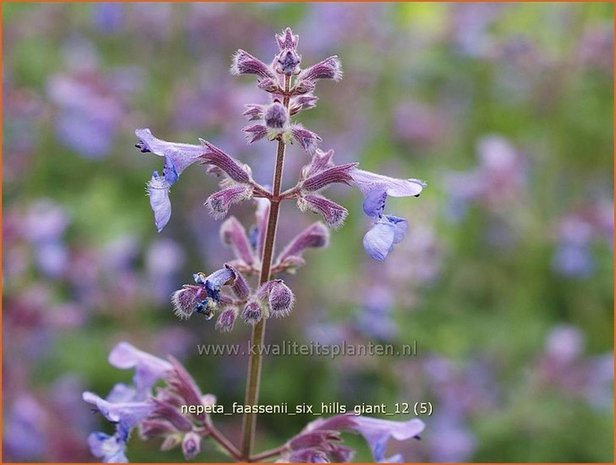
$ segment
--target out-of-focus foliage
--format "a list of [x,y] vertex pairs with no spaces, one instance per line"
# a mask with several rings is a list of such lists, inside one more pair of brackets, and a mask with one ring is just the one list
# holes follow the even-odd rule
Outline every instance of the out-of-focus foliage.
[[[232,255],[218,242],[218,225],[201,205],[216,185],[198,169],[188,169],[171,193],[175,214],[164,232],[157,235],[143,186],[160,161],[133,148],[135,127],[148,127],[165,139],[196,143],[201,136],[252,165],[255,178],[267,184],[274,160],[272,143],[246,144],[241,135],[243,103],[263,103],[251,80],[228,75],[231,54],[240,47],[265,58],[274,54],[273,34],[288,25],[301,35],[300,48],[307,63],[331,53],[340,55],[346,75],[342,82],[322,84],[319,103],[301,122],[321,135],[340,163],[359,160],[363,167],[396,176],[422,178],[430,184],[419,200],[389,200],[390,208],[410,220],[409,233],[384,264],[369,261],[360,246],[365,224],[359,192],[336,190],[336,198],[352,212],[343,228],[333,233],[329,250],[309,254],[308,265],[290,280],[298,301],[292,317],[268,324],[268,341],[418,343],[417,357],[266,358],[260,399],[264,403],[382,403],[431,401],[435,408],[421,440],[403,444],[399,449],[409,461],[612,461],[613,439],[612,371],[613,233],[612,158],[612,4],[118,4],[109,4],[6,4],[3,8],[3,85],[4,459],[10,461],[91,460],[86,444],[87,432],[103,427],[80,398],[83,389],[104,393],[129,375],[107,366],[106,355],[115,342],[124,340],[160,356],[170,353],[184,361],[201,387],[227,405],[244,397],[245,357],[198,357],[197,343],[245,343],[250,331],[245,327],[221,336],[206,320],[177,321],[172,313],[168,295],[199,270],[210,272]],[[257,449],[281,444],[311,420],[313,416],[260,416]],[[180,460],[179,452],[158,453],[158,444],[142,443],[135,434],[127,454],[132,461]],[[313,218],[283,206],[279,240],[284,242]],[[284,185],[290,186],[307,156],[295,147],[288,154]],[[232,439],[239,439],[241,418],[215,417]],[[249,206],[232,211],[248,225],[252,220]],[[218,452],[207,448],[202,460],[225,460]],[[361,460],[369,454],[358,441]]]

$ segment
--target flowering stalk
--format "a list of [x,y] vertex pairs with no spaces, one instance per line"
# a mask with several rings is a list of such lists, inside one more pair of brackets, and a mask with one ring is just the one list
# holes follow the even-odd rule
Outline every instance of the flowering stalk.
[[[252,326],[252,347],[248,366],[244,405],[258,405],[266,319],[290,315],[295,299],[293,292],[278,274],[294,272],[305,263],[303,255],[306,249],[327,247],[329,240],[329,230],[341,227],[349,211],[322,194],[332,184],[356,185],[364,195],[363,210],[373,221],[373,226],[364,237],[364,247],[370,257],[382,261],[404,237],[408,226],[406,220],[384,213],[387,197],[418,196],[426,184],[416,179],[396,179],[357,169],[357,163],[334,164],[334,150],[322,151],[318,146],[322,140],[319,135],[290,120],[292,116],[315,106],[317,99],[313,94],[317,81],[324,79],[339,80],[342,76],[339,59],[333,56],[302,70],[301,57],[297,52],[298,37],[288,27],[277,39],[279,52],[269,66],[242,49],[233,56],[232,74],[256,74],[259,88],[270,94],[270,104],[248,104],[244,115],[256,122],[243,129],[250,144],[259,140],[276,141],[276,158],[271,192],[252,178],[252,169],[203,139],[200,145],[169,142],[156,138],[149,129],[136,130],[140,152],[156,154],[164,159],[162,174],[155,171],[146,187],[159,233],[171,219],[170,190],[187,167],[199,163],[206,166],[206,172],[221,177],[220,189],[208,197],[205,203],[214,219],[225,218],[233,204],[252,199],[256,202],[256,223],[249,231],[232,215],[221,224],[220,240],[233,251],[235,258],[212,273],[197,272],[193,275],[194,283],[184,285],[172,295],[173,312],[181,319],[189,319],[196,313],[208,320],[216,319],[214,327],[222,332],[230,332],[238,319]],[[342,431],[362,434],[370,446],[376,461],[399,461],[397,456],[384,458],[385,447],[388,439],[403,440],[415,437],[423,430],[423,423],[416,419],[404,423],[342,415],[315,421],[280,447],[253,455],[257,413],[244,413],[241,442],[239,449],[217,429],[205,408],[216,404],[213,394],[204,395],[180,363],[173,359],[167,362],[124,343],[112,350],[110,362],[119,368],[135,368],[134,388],[118,384],[105,400],[92,393],[84,393],[84,400],[93,404],[109,420],[117,424],[115,434],[93,433],[88,440],[93,454],[107,461],[126,461],[125,450],[131,431],[138,427],[143,439],[162,438],[162,451],[180,445],[187,461],[200,454],[203,440],[214,440],[224,452],[237,461],[259,461],[274,458],[290,462],[346,462],[352,458],[354,450],[341,444]],[[300,211],[309,210],[322,216],[323,222],[316,222],[300,232],[274,257],[280,205],[283,200],[295,200]],[[296,186],[281,192],[286,147],[295,143],[309,155],[310,161],[302,168]],[[200,413],[182,412],[181,405],[205,409]],[[249,277],[259,275],[256,288],[250,288]],[[153,385],[163,378],[167,385],[154,391]]]
[[[272,260],[281,199],[280,195],[284,164],[286,145],[281,137],[277,142],[276,161],[274,173],[272,194],[269,200],[270,204],[269,214],[261,263],[261,271],[258,284],[262,285],[270,280]],[[260,378],[262,366],[262,348],[265,335],[266,319],[262,318],[252,329],[252,340],[256,350],[251,354],[248,365],[245,401],[245,405],[254,405],[258,403],[258,399],[260,387]],[[256,427],[256,413],[244,413],[241,452],[243,460],[249,461],[254,439]],[[289,93],[290,76],[285,76],[285,92]],[[288,110],[289,98],[286,94],[283,100],[284,108]]]

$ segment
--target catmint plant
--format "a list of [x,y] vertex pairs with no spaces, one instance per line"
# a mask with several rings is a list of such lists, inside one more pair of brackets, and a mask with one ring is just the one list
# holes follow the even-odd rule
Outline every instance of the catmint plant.
[[[387,197],[419,196],[426,184],[416,179],[398,179],[359,169],[357,163],[335,164],[334,151],[321,149],[322,137],[295,121],[299,114],[316,106],[315,88],[320,80],[340,80],[343,76],[338,56],[331,56],[311,66],[304,66],[298,47],[299,38],[287,27],[276,39],[279,51],[268,65],[244,50],[238,50],[232,60],[231,73],[237,75],[255,75],[259,89],[268,97],[266,103],[248,103],[244,114],[251,123],[243,129],[249,143],[264,141],[274,143],[276,158],[271,188],[253,179],[251,168],[208,141],[200,140],[200,144],[173,143],[158,138],[148,129],[137,129],[139,151],[161,157],[162,170],[154,172],[146,186],[157,230],[161,232],[172,218],[171,188],[190,165],[203,165],[206,173],[220,178],[219,189],[208,196],[204,203],[214,220],[221,220],[220,241],[233,252],[234,258],[215,270],[194,273],[193,280],[174,292],[171,299],[174,315],[183,320],[201,315],[223,333],[232,331],[239,323],[252,327],[252,344],[257,348],[249,359],[244,405],[258,405],[262,352],[267,319],[291,316],[295,301],[294,292],[284,279],[284,273],[293,273],[304,264],[306,249],[327,247],[331,229],[341,228],[348,213],[347,209],[325,195],[326,189],[335,183],[357,187],[363,194],[363,210],[372,223],[362,241],[367,254],[375,260],[383,260],[404,237],[408,227],[406,219],[385,213]],[[203,393],[183,366],[175,359],[164,360],[141,351],[127,343],[121,343],[110,352],[109,363],[118,368],[136,370],[132,386],[117,384],[105,399],[87,391],[83,397],[116,426],[114,434],[91,433],[89,443],[93,454],[107,462],[127,461],[126,444],[131,432],[137,428],[142,439],[162,438],[162,450],[180,447],[187,460],[199,456],[204,440],[213,441],[229,456],[238,461],[262,461],[270,459],[286,462],[346,462],[352,459],[355,450],[343,444],[341,434],[345,432],[357,433],[365,438],[376,461],[402,461],[400,456],[384,457],[389,439],[400,441],[418,437],[425,425],[418,418],[400,422],[346,414],[315,420],[280,447],[253,455],[256,413],[245,413],[243,420],[243,432],[239,446],[222,434],[208,413],[182,413],[181,406],[212,406],[217,402],[213,395]],[[302,230],[276,253],[275,241],[282,201],[294,201],[300,210],[318,213],[323,218]],[[284,161],[288,145],[298,145],[306,160],[294,186],[283,191],[282,182]],[[233,205],[251,200],[255,205],[254,224],[248,228],[229,212]]]

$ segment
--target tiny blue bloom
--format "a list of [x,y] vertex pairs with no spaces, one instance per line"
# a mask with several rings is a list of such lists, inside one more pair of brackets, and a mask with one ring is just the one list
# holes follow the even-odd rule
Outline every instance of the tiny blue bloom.
[[169,197],[170,187],[177,182],[181,173],[189,166],[197,161],[206,151],[203,145],[197,145],[168,142],[154,137],[149,129],[139,129],[134,132],[140,141],[135,145],[143,153],[152,153],[165,158],[162,177],[155,170],[153,176],[147,184],[147,192],[150,197],[150,202],[155,218],[155,223],[159,233],[169,221],[171,214],[171,205]]
[[368,255],[375,260],[383,261],[392,249],[394,245],[400,242],[405,236],[408,226],[407,221],[399,217],[388,215],[383,215],[366,234],[363,239],[363,245]]
[[376,462],[393,461],[397,461],[398,457],[394,456],[388,459],[385,458],[386,447],[390,438],[401,441],[419,437],[425,426],[421,420],[415,418],[408,421],[393,421],[367,417],[363,416],[359,416],[353,419],[355,424],[351,429],[353,429],[362,435],[370,447]]
[[111,436],[101,432],[94,432],[89,435],[88,439],[88,443],[91,451],[94,456],[101,458],[104,463],[128,463],[128,460],[125,454],[126,446],[126,440],[118,433]]
[[381,261],[385,259],[395,244],[399,243],[404,237],[408,228],[407,220],[391,215],[384,215],[386,201],[388,196],[400,197],[411,196],[417,197],[426,186],[426,183],[417,179],[396,179],[362,170],[355,169],[350,173],[357,187],[364,193],[363,210],[366,215],[376,220],[372,227],[363,238],[364,249],[371,258]]

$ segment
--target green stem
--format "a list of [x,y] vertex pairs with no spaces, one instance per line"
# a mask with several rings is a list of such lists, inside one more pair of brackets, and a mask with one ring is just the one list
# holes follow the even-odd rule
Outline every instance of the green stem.
[[[260,285],[270,280],[271,268],[278,220],[280,201],[280,195],[286,146],[280,137],[277,144],[277,152],[272,193],[270,201],[270,208],[261,265],[261,270],[259,282]],[[266,324],[266,319],[262,318],[253,328],[252,335],[253,346],[255,350],[251,353],[248,366],[246,390],[245,395],[245,405],[256,405],[258,401],[262,363],[262,355]],[[255,413],[245,413],[243,419],[243,425],[241,449],[241,459],[249,462],[254,440],[257,418]],[[290,77],[285,77],[285,89],[288,93],[290,82]],[[289,96],[284,96],[283,105],[288,109],[289,103]]]

